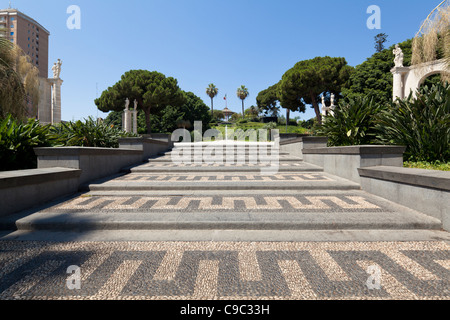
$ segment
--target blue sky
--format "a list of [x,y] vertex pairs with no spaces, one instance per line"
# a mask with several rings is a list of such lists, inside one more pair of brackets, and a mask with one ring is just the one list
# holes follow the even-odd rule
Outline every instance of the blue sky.
[[[63,60],[61,77],[64,81],[62,89],[62,118],[67,121],[81,119],[91,116],[106,117],[107,114],[97,111],[94,100],[102,91],[115,84],[126,71],[133,69],[145,69],[159,72],[177,79],[182,90],[195,92],[209,107],[210,99],[204,92],[209,83],[214,83],[219,89],[219,95],[215,100],[215,108],[223,109],[225,105],[223,98],[227,93],[229,109],[237,112],[241,111],[241,103],[236,94],[237,88],[244,84],[251,93],[245,106],[256,105],[256,97],[259,92],[278,82],[284,73],[297,62],[319,56],[345,57],[349,65],[355,66],[363,62],[374,53],[374,36],[381,32],[389,35],[387,46],[412,38],[418,30],[422,22],[440,0],[256,0],[38,0],[12,0],[12,6],[33,18],[51,32],[50,41],[49,68],[59,58]],[[71,30],[67,28],[67,9],[72,4],[81,8],[81,30]],[[370,15],[366,11],[371,4],[381,8],[381,30],[368,30],[366,23]],[[308,109],[306,114],[293,114],[307,120],[315,116],[313,110]],[[0,0],[0,7],[7,8],[10,1]]]

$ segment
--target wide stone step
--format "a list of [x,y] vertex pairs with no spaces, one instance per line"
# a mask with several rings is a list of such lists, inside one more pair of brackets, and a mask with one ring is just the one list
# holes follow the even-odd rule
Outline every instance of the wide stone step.
[[245,193],[240,191],[230,192],[225,196],[222,192],[210,191],[184,193],[176,192],[133,192],[129,191],[111,192],[92,192],[23,217],[10,217],[20,231],[42,230],[57,231],[120,230],[276,230],[280,232],[287,230],[440,230],[441,223],[436,219],[357,190],[354,191],[306,191],[302,192],[284,191],[256,191]]
[[262,173],[275,174],[278,172],[322,172],[324,168],[314,165],[305,163],[301,161],[297,162],[287,162],[273,163],[267,162],[266,164],[262,163],[253,164],[249,163],[237,164],[221,164],[217,163],[209,164],[205,163],[199,164],[195,164],[195,162],[178,164],[170,162],[154,161],[132,168],[125,168],[124,171],[131,171],[132,173],[157,172],[171,173],[188,172],[246,172],[253,173],[257,172]]
[[230,162],[234,162],[243,161],[249,163],[265,163],[277,161],[282,162],[303,162],[303,159],[299,157],[295,157],[287,155],[280,155],[279,157],[273,156],[262,156],[255,154],[240,154],[228,156],[197,156],[183,157],[173,156],[171,154],[147,159],[150,162],[177,162],[181,161],[186,162],[186,161],[198,163],[205,162],[217,162],[219,161],[225,163]]
[[91,191],[120,190],[128,191],[163,190],[360,190],[359,184],[324,173],[317,173],[305,172],[301,173],[289,172],[266,176],[258,174],[250,174],[247,172],[241,174],[237,173],[203,173],[197,174],[193,173],[189,174],[177,173],[134,173],[126,175],[106,181],[101,181],[89,185],[86,189]]

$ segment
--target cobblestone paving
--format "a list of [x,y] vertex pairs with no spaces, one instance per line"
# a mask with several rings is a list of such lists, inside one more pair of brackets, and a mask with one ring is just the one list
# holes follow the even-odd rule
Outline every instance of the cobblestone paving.
[[134,212],[143,211],[147,212],[160,211],[185,211],[208,212],[215,210],[247,212],[245,211],[260,212],[278,210],[293,212],[318,211],[322,212],[351,211],[380,211],[390,212],[389,208],[379,206],[363,196],[350,193],[346,195],[317,195],[305,196],[301,195],[283,196],[253,196],[247,195],[226,197],[222,196],[110,196],[81,196],[75,199],[49,209],[46,211],[84,211],[119,210],[123,211],[130,210]]
[[183,182],[196,182],[219,181],[232,181],[237,182],[244,181],[308,181],[312,182],[331,181],[335,181],[330,177],[320,174],[302,174],[290,173],[288,174],[281,174],[266,176],[251,174],[212,174],[208,175],[202,174],[203,175],[195,174],[182,174],[178,175],[172,174],[131,174],[109,181],[112,182],[132,181],[136,182],[140,181]]
[[140,168],[149,168],[153,167],[170,168],[175,168],[179,167],[184,168],[205,168],[212,167],[216,168],[223,167],[297,167],[301,168],[306,166],[302,163],[278,163],[274,164],[273,162],[266,161],[268,162],[248,163],[215,163],[211,164],[203,163],[182,163],[178,164],[172,163],[163,163],[151,162],[147,164],[140,166]]
[[[2,241],[0,245],[0,299],[76,299],[114,299],[195,300],[214,299],[219,300],[278,299],[282,300],[341,299],[431,299],[450,299],[450,245],[444,242],[375,242],[371,243],[353,242],[320,243],[250,242],[81,242],[61,243]],[[372,270],[380,271],[375,280]]]

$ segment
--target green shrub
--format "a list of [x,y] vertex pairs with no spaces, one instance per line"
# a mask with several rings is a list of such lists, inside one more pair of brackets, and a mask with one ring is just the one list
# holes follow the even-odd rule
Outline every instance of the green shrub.
[[83,122],[81,121],[62,123],[51,128],[52,136],[58,146],[76,146],[89,147],[112,148],[118,148],[119,144],[118,140],[122,137],[133,137],[138,135],[125,132],[118,129],[113,125],[109,125],[96,121],[92,118],[88,118]]
[[404,163],[404,167],[409,168],[424,169],[429,170],[450,171],[450,163],[441,163],[440,161],[430,162],[421,161],[417,162],[408,162],[408,161]]
[[329,115],[324,118],[323,125],[317,129],[317,134],[329,137],[329,146],[336,146],[366,145],[375,143],[376,134],[375,125],[375,116],[384,108],[380,105],[375,103],[373,99],[360,96],[358,96],[347,101],[343,101],[338,105],[334,111],[334,116]]
[[381,143],[407,146],[407,150],[405,154],[405,159],[411,161],[420,161],[433,162],[438,160],[444,162],[449,162],[450,156],[450,85],[439,83],[430,87],[426,86],[420,89],[416,99],[412,99],[411,94],[407,99],[399,100],[388,109],[381,111],[377,117],[378,121],[377,128],[379,132],[378,139]]
[[51,146],[52,142],[49,132],[50,132],[49,126],[41,126],[38,121],[31,119],[26,123],[19,122],[12,119],[11,115],[8,115],[4,120],[0,121],[0,171],[5,171],[27,169],[33,169],[37,167],[37,159],[33,149],[36,147],[46,147]]
[[263,129],[276,129],[278,125],[278,124],[274,122],[272,122],[265,124],[263,127]]

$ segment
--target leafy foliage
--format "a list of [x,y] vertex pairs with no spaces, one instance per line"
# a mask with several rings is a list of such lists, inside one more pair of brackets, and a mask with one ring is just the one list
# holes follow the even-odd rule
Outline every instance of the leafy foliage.
[[208,88],[206,90],[206,94],[210,97],[211,101],[211,115],[213,116],[214,109],[213,100],[218,94],[219,93],[219,89],[213,84],[209,84]]
[[245,111],[244,100],[249,96],[249,92],[247,88],[243,85],[241,85],[241,87],[237,89],[237,96],[242,102],[242,117],[245,117]]
[[408,99],[398,100],[389,108],[380,112],[376,127],[379,132],[378,138],[382,143],[408,146],[407,147],[405,158],[413,161],[449,161],[450,157],[450,85],[439,83],[430,87],[425,86],[421,88],[416,99],[412,99],[411,94]]
[[376,52],[380,52],[385,49],[384,43],[387,42],[388,35],[384,33],[380,33],[375,36],[375,48]]
[[329,146],[340,146],[361,145],[374,144],[376,136],[375,123],[375,116],[384,108],[379,104],[375,103],[374,99],[366,97],[357,97],[348,101],[342,101],[334,111],[334,116],[326,116],[322,126],[318,128],[318,134],[329,137]]
[[111,148],[118,148],[119,144],[118,139],[122,137],[131,137],[136,135],[124,132],[114,126],[95,121],[92,117],[84,120],[84,122],[80,121],[66,123],[62,123],[51,128],[51,138],[54,142],[54,145],[63,146],[77,146],[88,147]]
[[122,111],[124,107],[124,103],[127,98],[131,101],[138,101],[138,110],[143,110],[145,114],[145,121],[148,133],[152,133],[151,118],[151,114],[157,114],[163,110],[166,106],[180,106],[185,102],[183,93],[179,87],[177,80],[171,77],[167,77],[160,73],[155,71],[151,72],[146,70],[132,70],[125,73],[117,83],[103,92],[100,98],[95,100],[95,103],[99,109],[104,112],[113,111]]
[[[392,73],[390,71],[394,66],[394,56],[393,52],[394,46],[391,47],[375,54],[360,65],[356,66],[353,73],[351,75],[348,84],[342,88],[342,95],[348,99],[354,99],[358,96],[368,96],[374,99],[375,103],[388,104],[392,101],[393,83]],[[399,44],[404,54],[404,66],[411,66],[412,46],[412,39]]]
[[[208,106],[197,96],[191,92],[183,92],[185,104],[178,106],[174,106],[168,105],[159,112],[150,116],[150,121],[152,124],[151,133],[170,133],[179,128],[184,128],[189,130],[193,129],[195,121],[202,121],[204,130],[209,129],[209,124],[211,120],[211,115]],[[115,126],[121,128],[123,111],[112,111],[107,117],[105,121],[106,124]],[[141,135],[147,133],[144,111],[140,111],[138,117],[138,131]],[[214,114],[221,113],[219,110],[214,110]],[[221,115],[223,119],[223,113]]]
[[8,114],[12,114],[15,119],[25,119],[29,102],[33,106],[37,104],[39,96],[39,71],[30,61],[31,58],[27,55],[17,46],[12,43],[4,34],[7,31],[4,29],[0,29],[0,118],[5,118]]
[[37,164],[37,160],[33,148],[38,147],[46,147],[51,146],[51,142],[49,138],[49,126],[41,126],[39,122],[31,119],[26,123],[14,120],[10,114],[4,120],[0,121],[0,171],[16,170],[23,169],[29,169],[36,168]]
[[346,84],[352,72],[353,68],[347,65],[345,58],[334,58],[326,56],[298,62],[295,66],[284,74],[278,88],[281,105],[285,108],[296,111],[296,108],[304,112],[304,104],[313,105],[319,125],[322,121],[321,112],[319,108],[320,96],[327,93],[335,93],[337,98],[339,98],[342,86]]
[[225,119],[225,116],[222,110],[214,110],[213,113],[212,121],[216,122],[220,122],[221,120]]
[[278,84],[276,84],[264,90],[259,93],[256,99],[257,101],[257,105],[259,109],[260,112],[265,114],[266,115],[275,116],[278,114],[279,108],[278,104],[279,100],[278,93]]
[[408,161],[404,163],[404,167],[409,168],[424,169],[429,170],[450,171],[450,164],[449,162],[445,163],[443,163],[439,161],[430,162],[422,161],[414,162]]

